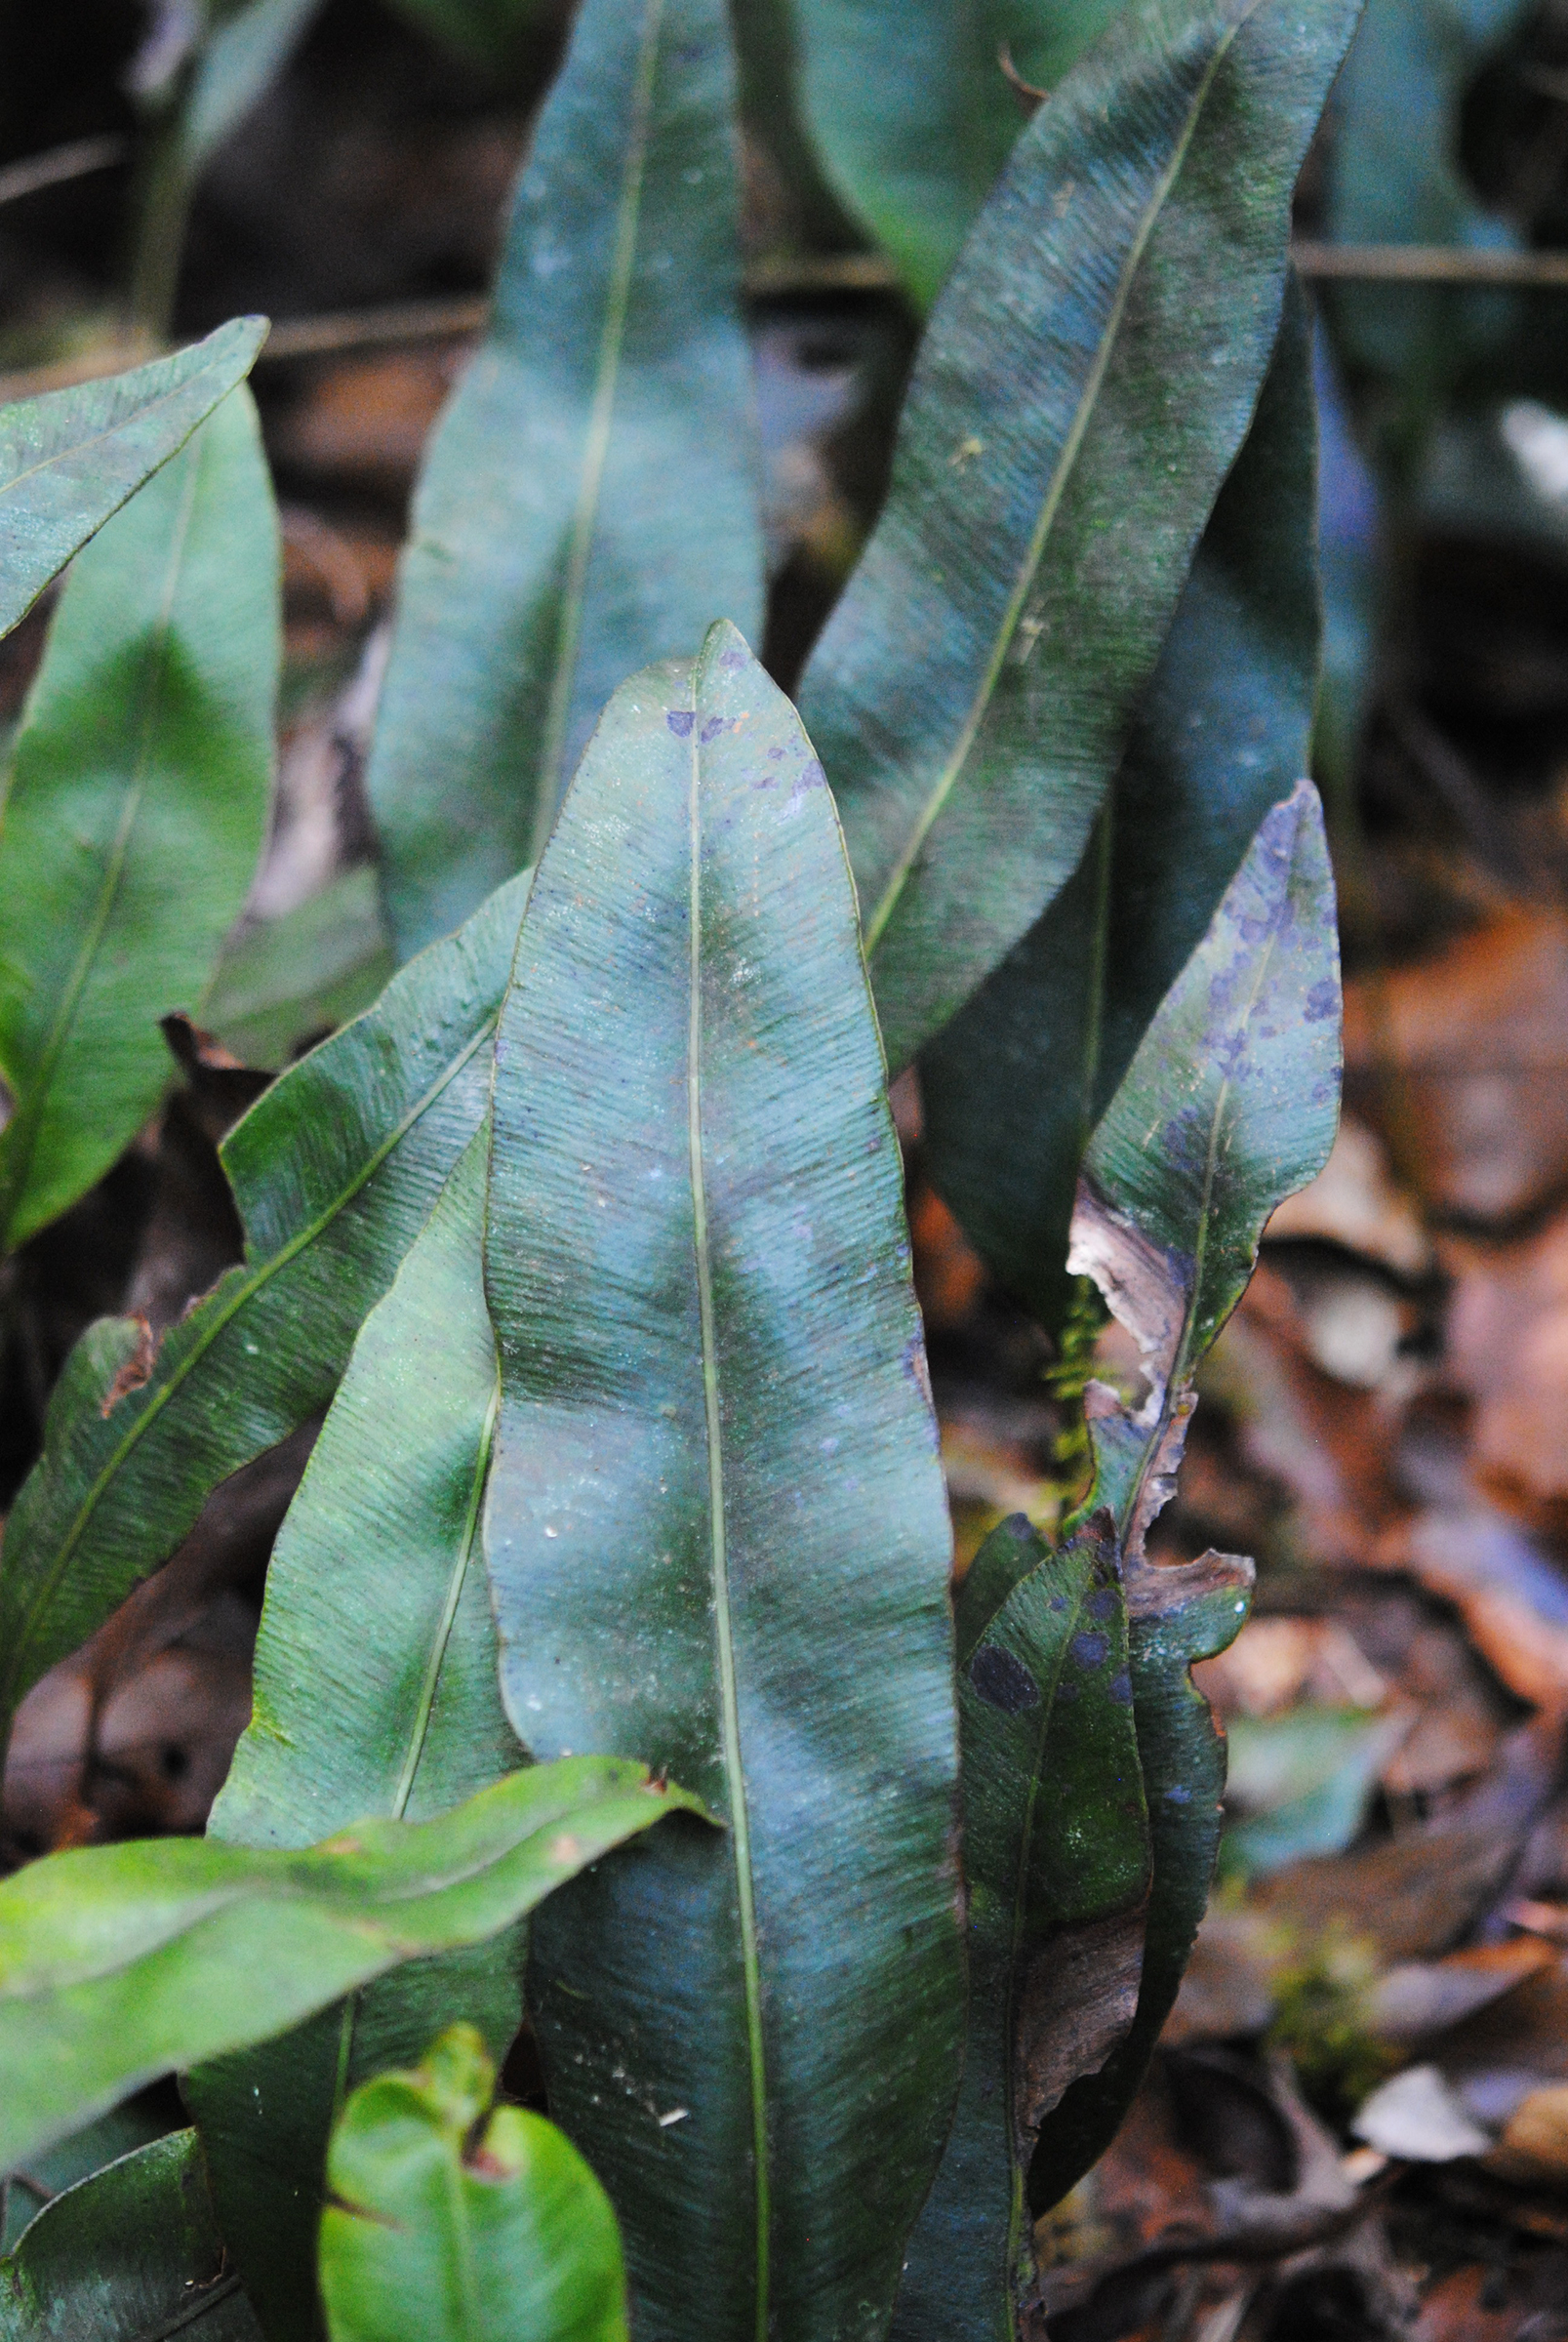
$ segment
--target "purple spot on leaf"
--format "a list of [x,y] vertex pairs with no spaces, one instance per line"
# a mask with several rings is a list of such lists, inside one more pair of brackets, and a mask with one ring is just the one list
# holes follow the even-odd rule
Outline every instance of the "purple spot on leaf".
[[666,722],[671,732],[681,738],[689,737],[695,722],[695,711],[688,709],[673,709],[666,712]]
[[1010,1716],[1040,1705],[1040,1693],[1033,1677],[1019,1660],[1003,1647],[986,1644],[978,1649],[970,1665],[969,1674],[972,1686],[982,1700]]

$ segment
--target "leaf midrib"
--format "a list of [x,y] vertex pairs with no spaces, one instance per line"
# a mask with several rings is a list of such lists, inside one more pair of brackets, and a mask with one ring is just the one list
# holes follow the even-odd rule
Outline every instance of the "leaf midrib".
[[702,1104],[701,727],[696,723],[702,661],[692,674],[689,816],[689,1011],[687,1078],[688,1133],[700,1318],[708,1489],[710,1555],[721,1709],[722,1749],[736,1871],[746,2019],[755,2195],[755,2342],[767,2342],[770,2319],[770,2178],[766,2120],[767,2079],[761,2006],[761,1982],[745,1777],[742,1752],[726,1541],[724,1472],[716,1329],[705,1188]]
[[1155,228],[1189,151],[1214,80],[1234,40],[1264,0],[1252,0],[1218,40],[1200,80],[1170,159],[1155,187],[1125,259],[1097,351],[997,631],[987,663],[948,757],[924,803],[866,925],[864,947],[868,960],[874,954],[900,902],[930,832],[960,777],[987,710],[1093,415],[1123,323],[1131,293]]
[[[389,1805],[392,1819],[403,1819],[424,1755],[435,1698],[472,1555],[501,1401],[500,1365],[481,1430],[464,1518],[441,1614],[427,1658],[425,1672],[409,1735],[403,1767]],[[345,2102],[361,1996],[356,1990],[345,2001],[340,2036],[331,2122],[334,2128]]]
[[540,756],[527,861],[537,864],[549,837],[560,792],[560,774],[583,618],[586,579],[606,467],[636,258],[636,244],[652,119],[654,86],[665,0],[647,0],[635,78],[594,388],[559,606],[559,627]]
[[13,1646],[11,1660],[0,1681],[0,1761],[4,1755],[24,1660],[40,1612],[52,1601],[104,1492],[148,1429],[243,1307],[324,1232],[355,1197],[406,1136],[494,1032],[500,1009],[492,1011],[422,1096],[366,1160],[359,1171],[305,1227],[238,1285],[225,1308],[214,1312],[213,1321],[166,1382],[133,1421],[96,1477],[61,1541],[55,1561],[25,1612],[25,1622]]

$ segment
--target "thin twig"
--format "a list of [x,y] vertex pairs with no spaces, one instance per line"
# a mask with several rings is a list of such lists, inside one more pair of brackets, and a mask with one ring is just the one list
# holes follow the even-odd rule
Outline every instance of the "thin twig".
[[76,141],[0,168],[0,205],[10,203],[53,185],[81,178],[120,163],[128,154],[129,142],[123,136],[111,135]]
[[355,349],[421,341],[463,338],[484,328],[489,304],[482,296],[394,304],[382,308],[283,322],[273,326],[261,354],[263,362],[275,362],[335,354]]
[[[1316,281],[1332,280],[1546,290],[1568,289],[1568,251],[1519,253],[1427,245],[1340,245],[1299,240],[1291,249],[1299,272]],[[347,354],[357,350],[433,341],[465,339],[483,330],[489,307],[483,296],[466,296],[284,321],[274,326],[257,362],[261,365]],[[891,264],[880,253],[853,252],[840,254],[770,257],[753,262],[744,270],[742,290],[750,299],[773,299],[839,292],[896,291],[900,280]],[[55,365],[0,376],[0,404],[103,377],[153,355],[143,341],[109,343]],[[11,172],[0,172],[0,202],[25,189],[9,185]]]
[[1422,244],[1340,244],[1300,240],[1292,246],[1292,258],[1299,272],[1310,279],[1548,290],[1568,287],[1568,251],[1524,252]]
[[1048,90],[1030,83],[1019,71],[1012,58],[1010,44],[1004,41],[999,47],[997,61],[1000,69],[1015,95],[1025,106],[1026,112],[1031,115],[1050,95]]

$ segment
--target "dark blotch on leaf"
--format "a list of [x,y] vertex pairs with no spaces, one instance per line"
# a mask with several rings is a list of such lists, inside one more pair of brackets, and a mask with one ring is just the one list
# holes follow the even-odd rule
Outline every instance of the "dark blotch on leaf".
[[970,1680],[978,1696],[1010,1716],[1040,1705],[1040,1692],[1031,1675],[1015,1656],[1000,1646],[985,1644],[976,1652],[969,1669]]
[[1331,978],[1323,978],[1313,985],[1305,998],[1303,1014],[1307,1023],[1323,1022],[1335,1014],[1339,1004],[1339,989]]
[[1097,1668],[1104,1664],[1108,1652],[1108,1636],[1098,1630],[1084,1630],[1074,1635],[1069,1646],[1070,1657],[1076,1666],[1086,1671]]
[[695,721],[695,711],[690,709],[673,709],[666,712],[666,720],[669,728],[676,736],[684,738],[690,735]]

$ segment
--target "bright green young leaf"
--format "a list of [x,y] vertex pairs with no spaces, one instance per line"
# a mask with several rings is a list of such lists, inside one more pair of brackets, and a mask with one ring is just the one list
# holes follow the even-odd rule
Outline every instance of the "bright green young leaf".
[[999,53],[1006,48],[1016,74],[1035,88],[1052,88],[1109,21],[1122,0],[991,0],[958,9],[948,0],[904,0],[869,6],[850,0],[794,0],[803,113],[829,180],[848,206],[889,252],[913,298],[923,306],[933,300],[1026,120],[1030,100],[1009,83]]
[[286,1072],[232,1131],[221,1151],[247,1232],[247,1256],[152,1351],[139,1319],[104,1319],[73,1350],[50,1404],[43,1454],[16,1501],[0,1553],[0,1737],[25,1690],[59,1658],[81,1645],[136,1584],[175,1551],[217,1483],[328,1405],[366,1312],[382,1297],[486,1109],[493,1031],[526,893],[523,877],[501,889],[461,933],[400,973],[376,1007]]
[[1028,124],[937,306],[910,388],[883,517],[808,666],[800,702],[844,817],[889,1063],[897,1070],[945,1024],[1035,921],[1076,868],[1155,666],[1203,525],[1247,429],[1278,329],[1292,185],[1351,28],[1358,0],[1333,0],[1305,20],[1292,0],[1135,0]]
[[1041,2121],[1078,2076],[1098,2069],[1131,2023],[1137,2005],[1150,1849],[1129,1679],[1127,1620],[1109,1523],[1104,1517],[1053,1555],[1021,1518],[994,1531],[985,1571],[995,1591],[1032,1557],[965,1660],[959,1689],[969,1963],[969,2033],[959,2103],[941,2167],[909,2245],[894,2327],[896,2342],[945,2342],[950,2335],[1004,2336],[1016,2330],[1017,2304],[1034,2270],[1025,2186]]
[[1318,603],[1313,547],[1314,452],[1308,319],[1299,288],[1293,285],[1254,424],[1213,511],[1145,703],[1082,865],[1031,930],[920,1056],[927,1167],[935,1184],[993,1271],[1048,1323],[1058,1322],[1067,1291],[1065,1256],[1082,1151],[1161,1001],[1204,933],[1260,823],[1307,768],[1316,671]]
[[0,634],[12,629],[54,577],[120,506],[166,462],[248,373],[267,330],[264,319],[250,317],[229,321],[196,345],[124,373],[0,408]]
[[394,936],[403,953],[454,926],[495,885],[541,851],[567,782],[610,692],[650,658],[693,654],[709,623],[724,616],[754,632],[761,617],[762,567],[746,346],[738,313],[732,58],[722,0],[586,0],[520,178],[487,341],[450,403],[428,449],[400,577],[398,620],[368,773]]
[[671,1810],[702,1810],[687,1792],[650,1780],[643,1766],[613,1758],[584,1756],[518,1771],[440,1818],[417,1823],[373,1817],[305,1851],[241,1848],[188,1838],[129,1841],[49,1854],[0,1883],[0,2168],[17,2163],[147,2080],[277,2034],[400,1963],[481,1942],[506,1928],[564,1881]]
[[[387,1295],[368,1316],[270,1560],[256,1664],[253,1716],[208,1828],[224,1844],[302,1846],[368,1813],[419,1820],[446,1810],[522,1761],[500,1703],[495,1632],[476,1529],[498,1401],[496,1354],[481,1280],[487,1128],[469,1144]],[[346,2085],[418,2056],[439,2026],[461,2010],[503,2057],[521,2021],[521,1944],[505,1939],[402,1969],[298,2031],[197,2071],[186,2080],[225,2237],[270,2337],[311,2333],[315,2323],[315,2245],[328,2136]]]
[[698,660],[654,666],[616,693],[541,863],[498,1038],[486,1280],[502,1361],[503,1405],[485,1524],[508,1715],[534,1754],[638,1747],[699,1790],[731,1825],[722,1838],[688,1832],[587,1879],[534,1927],[529,1983],[555,2114],[606,2182],[625,2234],[639,2334],[698,2342],[875,2331],[888,2315],[907,2229],[928,2186],[956,2082],[961,2002],[951,1832],[956,1763],[947,1572],[950,1539],[909,1272],[900,1170],[840,833],[823,773],[794,713],[729,626],[716,626]]
[[234,2275],[225,2269],[223,2245],[213,2217],[194,2131],[171,2133],[109,2164],[55,2199],[29,2227],[16,2249],[0,2262],[0,2342],[145,2342],[180,2331],[197,2342],[260,2342],[260,2328]]
[[620,2241],[611,2205],[591,2169],[558,2128],[536,2113],[492,2105],[496,2070],[471,2028],[456,2025],[437,2040],[415,2073],[385,2072],[353,2093],[333,2135],[329,2173],[334,2199],[321,2223],[321,2285],[331,2342],[626,2342],[625,2287]]
[[1186,1566],[1155,1566],[1145,1555],[1146,1529],[1170,1494],[1193,1404],[1192,1374],[1247,1285],[1266,1218],[1327,1160],[1338,1116],[1340,983],[1333,885],[1316,792],[1304,781],[1266,820],[1202,940],[1155,1017],[1089,1148],[1068,1267],[1093,1275],[1115,1313],[1138,1341],[1152,1389],[1136,1414],[1106,1396],[1093,1426],[1098,1469],[1094,1501],[1113,1514],[1129,1614],[1134,1711],[1151,1833],[1153,1872],[1137,2017],[1102,2070],[1073,2083],[1043,2125],[1026,2195],[1036,2214],[1058,2200],[1097,2159],[1127,2108],[1174,1998],[1207,1897],[1219,1842],[1225,1743],[1187,1669],[1227,1644],[1246,1614],[1252,1564],[1214,1552]]
[[255,925],[225,946],[203,1006],[203,1026],[248,1065],[275,1070],[287,1064],[300,1045],[351,1019],[373,1003],[394,971],[382,914],[377,875],[369,864],[353,868],[287,912]]
[[14,749],[0,820],[0,1068],[15,1105],[0,1139],[0,1247],[13,1248],[76,1201],[115,1159],[155,1108],[175,1070],[157,1022],[167,1012],[199,1009],[225,933],[241,910],[264,840],[270,796],[281,633],[278,526],[254,403],[240,386],[78,556],[54,620]]

